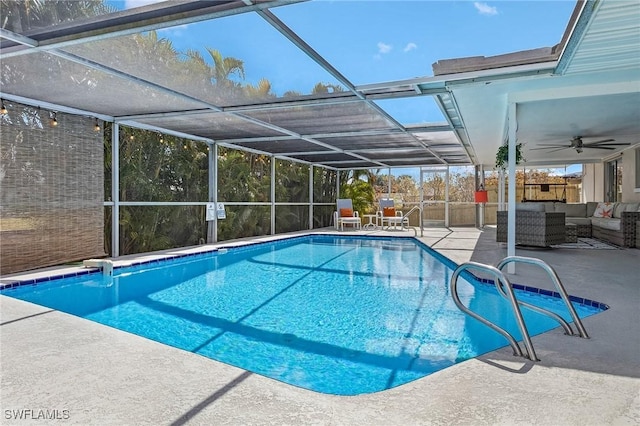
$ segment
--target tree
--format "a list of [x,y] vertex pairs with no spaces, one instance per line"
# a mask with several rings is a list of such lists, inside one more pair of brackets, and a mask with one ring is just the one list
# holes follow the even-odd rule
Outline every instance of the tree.
[[409,175],[402,175],[397,177],[396,184],[396,193],[402,194],[403,200],[413,199],[418,197],[418,190],[417,185],[413,177]]
[[70,1],[66,0],[0,0],[0,15],[2,19],[2,28],[21,34],[33,29],[47,27],[84,18],[97,16],[117,11],[114,7],[101,0]]
[[375,211],[374,200],[375,202],[375,192],[371,183],[372,175],[370,170],[351,170],[347,172],[341,172],[340,198],[352,198],[353,208],[361,214],[370,213]]

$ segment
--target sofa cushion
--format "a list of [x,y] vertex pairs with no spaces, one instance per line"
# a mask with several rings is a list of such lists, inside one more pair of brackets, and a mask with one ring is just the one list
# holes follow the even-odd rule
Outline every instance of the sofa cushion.
[[594,217],[591,220],[592,226],[615,231],[621,231],[621,219],[602,218]]
[[555,212],[564,212],[566,217],[586,217],[587,209],[587,204],[575,204],[555,203]]
[[624,210],[630,212],[628,211],[634,212],[639,210],[640,208],[640,202],[636,202],[632,203],[628,203],[627,208]]
[[524,211],[545,212],[545,203],[516,203],[516,210]]
[[587,202],[587,209],[586,216],[588,217],[592,217],[597,207],[598,203],[599,202]]
[[602,203],[598,203],[593,215],[594,218],[612,218],[615,205],[615,203],[607,202],[600,202]]
[[592,222],[592,218],[584,217],[567,217],[569,216],[565,217],[565,223],[572,223],[578,225],[591,225]]
[[621,218],[622,216],[622,212],[628,211],[633,212],[637,211],[638,207],[639,207],[639,203],[617,203],[614,209],[614,213],[613,217],[616,218]]

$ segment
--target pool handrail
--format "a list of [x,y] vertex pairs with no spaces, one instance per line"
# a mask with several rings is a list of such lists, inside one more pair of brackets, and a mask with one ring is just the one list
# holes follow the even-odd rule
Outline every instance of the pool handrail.
[[[404,220],[407,219],[407,224],[409,223],[408,218],[410,214],[417,210],[419,210],[420,214],[420,218],[419,222],[421,234],[421,237],[423,237],[422,216],[423,211],[421,206],[415,205],[417,206],[412,207],[407,213],[402,216],[402,223],[404,223]],[[417,236],[417,231],[415,227],[411,227],[414,231],[416,238]],[[407,228],[410,228],[408,225]]]
[[450,281],[450,289],[454,302],[458,307],[461,310],[504,336],[511,346],[516,356],[524,356],[520,347],[513,336],[507,331],[463,305],[457,292],[457,282],[458,278],[463,271],[470,269],[475,269],[484,271],[494,276],[495,278],[494,282],[497,287],[501,286],[500,282],[504,283],[506,290],[506,295],[510,302],[527,351],[527,358],[533,361],[539,361],[535,353],[532,342],[510,282],[500,269],[489,265],[471,261],[462,264],[455,269]]
[[[560,279],[555,270],[548,264],[540,259],[536,258],[521,256],[508,256],[503,259],[497,264],[496,268],[502,271],[505,266],[510,263],[523,263],[541,267],[548,274],[555,285],[571,316],[578,331],[579,336],[586,339],[590,339],[583,324],[571,303],[569,296]],[[575,335],[569,324],[563,318],[556,314],[543,308],[522,301],[518,301],[519,304],[548,316],[559,322],[565,330],[565,334],[570,335]],[[508,297],[503,291],[502,286],[496,283],[496,287],[503,297]]]

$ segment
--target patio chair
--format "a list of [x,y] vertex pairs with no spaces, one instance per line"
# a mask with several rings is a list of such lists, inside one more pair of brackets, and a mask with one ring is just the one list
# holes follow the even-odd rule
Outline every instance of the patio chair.
[[334,223],[336,228],[344,232],[344,225],[352,225],[356,230],[362,227],[361,219],[358,212],[353,210],[352,199],[338,199],[336,205],[337,203],[337,209],[334,213]]
[[395,204],[393,199],[380,199],[379,203],[378,218],[383,229],[388,229],[392,227],[395,229],[399,226],[401,230],[409,227],[409,222],[408,218],[404,217],[402,211],[396,209]]

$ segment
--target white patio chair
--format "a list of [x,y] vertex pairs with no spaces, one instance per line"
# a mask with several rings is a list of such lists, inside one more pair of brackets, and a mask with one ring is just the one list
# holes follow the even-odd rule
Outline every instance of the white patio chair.
[[338,199],[336,205],[337,203],[337,209],[334,213],[334,223],[336,228],[344,232],[344,225],[352,225],[356,230],[362,227],[361,219],[358,212],[353,210],[352,199]]
[[383,230],[393,227],[395,231],[399,226],[401,230],[409,228],[409,222],[408,218],[404,217],[402,211],[395,209],[395,204],[393,199],[380,199],[379,204],[379,209],[377,213]]

